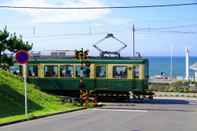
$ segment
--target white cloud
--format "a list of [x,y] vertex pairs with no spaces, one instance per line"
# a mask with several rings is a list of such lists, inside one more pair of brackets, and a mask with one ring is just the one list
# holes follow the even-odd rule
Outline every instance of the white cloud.
[[[31,16],[33,21],[33,22],[40,23],[47,23],[66,22],[81,21],[90,20],[94,20],[100,18],[106,14],[107,14],[111,11],[109,9],[101,10],[45,10],[25,9],[11,9],[13,10],[21,12]],[[97,6],[95,7],[105,6],[104,3],[103,3],[98,0],[53,0],[13,0],[5,4],[17,6],[34,6],[39,7],[37,6],[46,7],[86,7]]]

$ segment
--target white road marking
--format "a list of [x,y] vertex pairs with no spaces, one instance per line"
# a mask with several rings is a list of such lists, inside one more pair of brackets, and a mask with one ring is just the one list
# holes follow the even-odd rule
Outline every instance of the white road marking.
[[108,111],[121,112],[136,112],[145,113],[149,111],[145,110],[135,110],[129,109],[131,110],[127,109],[89,109],[87,110],[91,110],[95,111],[93,110],[98,111]]

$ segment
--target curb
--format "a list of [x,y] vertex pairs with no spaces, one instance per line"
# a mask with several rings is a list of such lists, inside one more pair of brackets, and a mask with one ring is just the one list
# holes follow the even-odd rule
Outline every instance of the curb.
[[170,92],[168,93],[164,92],[166,93],[162,92],[164,93],[155,93],[155,95],[153,96],[160,97],[179,97],[192,98],[197,98],[197,92],[196,94],[194,93],[174,93]]
[[172,111],[187,112],[196,112],[196,110],[191,110],[177,109],[169,109],[155,108],[117,108],[107,107],[104,107],[100,108],[97,109],[117,109],[126,110],[137,111],[135,110],[140,111]]
[[22,122],[34,120],[43,118],[52,116],[61,114],[68,113],[76,111],[84,110],[86,108],[82,107],[80,108],[71,110],[59,112],[45,115],[39,116],[35,116],[31,118],[24,119],[11,122],[4,123],[0,124],[0,127],[9,125],[14,124],[21,123]]
[[164,94],[160,94],[158,95],[153,95],[156,97],[175,97],[180,98],[178,97],[191,98],[197,98],[197,96],[184,95],[182,94],[178,95]]

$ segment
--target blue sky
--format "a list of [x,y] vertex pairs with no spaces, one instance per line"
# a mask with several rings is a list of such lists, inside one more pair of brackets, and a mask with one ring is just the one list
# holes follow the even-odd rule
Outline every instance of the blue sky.
[[[179,32],[197,32],[197,6],[184,6],[182,7],[153,8],[135,9],[118,9],[96,10],[87,10],[83,11],[79,10],[43,10],[17,9],[0,9],[0,30],[7,24],[9,32],[15,32],[23,36],[24,39],[34,43],[33,50],[74,49],[86,48],[90,50],[90,54],[95,55],[99,53],[91,46],[96,42],[104,37],[108,33],[113,33],[116,37],[125,42],[128,46],[122,53],[122,55],[127,56],[132,55],[131,40],[131,34],[132,24],[135,24],[136,29],[145,28],[170,27],[183,25],[187,25],[185,27],[169,29],[168,30],[140,31],[141,30],[136,31],[136,51],[140,51],[143,56],[169,56],[171,47],[174,47],[174,55],[179,56],[184,56],[184,47],[189,47],[192,56],[197,56],[197,33],[176,33]],[[1,0],[0,5],[31,6],[45,6],[68,7],[108,6],[143,5],[159,4],[182,3],[197,2],[196,0],[154,0],[87,0]],[[114,40],[108,39],[100,46],[106,50],[115,50],[119,48],[120,44]]]

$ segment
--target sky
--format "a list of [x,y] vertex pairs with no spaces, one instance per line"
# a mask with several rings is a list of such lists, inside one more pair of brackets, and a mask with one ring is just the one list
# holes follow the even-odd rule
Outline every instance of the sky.
[[[72,50],[84,48],[85,49],[89,49],[91,55],[98,55],[98,51],[91,46],[102,39],[109,33],[113,33],[115,37],[127,44],[127,48],[120,53],[124,56],[132,56],[132,26],[135,25],[135,35],[136,51],[141,53],[144,56],[169,56],[172,51],[174,56],[184,56],[184,48],[189,47],[191,56],[197,56],[197,5],[192,6],[156,8],[121,9],[90,10],[46,10],[24,9],[10,9],[0,8],[0,30],[7,26],[9,32],[13,33],[14,32],[19,35],[22,35],[24,40],[28,41],[33,43],[33,51],[46,50]],[[0,5],[25,6],[68,7],[88,7],[95,6],[93,7],[108,6],[123,6],[165,4],[184,3],[197,2],[197,0],[139,0],[65,0],[0,0]],[[122,45],[117,41],[113,39],[108,39],[97,45],[104,50],[114,51],[119,49]],[[151,30],[151,28],[161,28],[163,27],[167,27],[167,29],[163,29]]]

